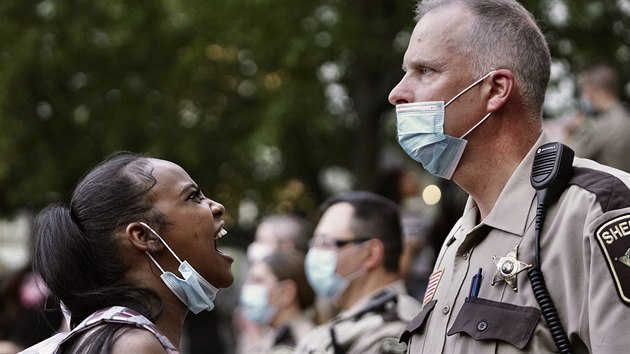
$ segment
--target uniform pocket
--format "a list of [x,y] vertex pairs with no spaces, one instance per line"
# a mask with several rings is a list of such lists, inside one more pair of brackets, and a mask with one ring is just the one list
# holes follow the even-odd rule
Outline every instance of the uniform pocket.
[[422,327],[428,317],[429,313],[431,313],[437,302],[437,300],[432,300],[424,306],[420,313],[409,322],[401,336],[399,342],[403,342],[409,344],[409,340],[412,335],[418,333],[424,332],[423,327]]
[[449,336],[460,333],[465,333],[477,340],[501,340],[510,343],[520,349],[523,349],[528,343],[541,316],[541,310],[537,308],[521,306],[497,302],[479,298],[472,298],[462,306],[451,328],[447,333]]

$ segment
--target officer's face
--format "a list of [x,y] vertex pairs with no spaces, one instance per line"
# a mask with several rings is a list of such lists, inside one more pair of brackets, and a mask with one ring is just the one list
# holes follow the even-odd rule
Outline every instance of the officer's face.
[[315,230],[312,247],[315,247],[335,250],[338,255],[337,267],[336,272],[343,277],[355,271],[361,267],[361,262],[365,257],[364,243],[360,243],[351,227],[351,223],[353,218],[354,209],[349,203],[337,203],[328,208],[323,214],[318,223]]
[[[389,102],[394,105],[405,103],[432,101],[449,101],[478,78],[470,71],[469,55],[460,49],[460,44],[470,27],[470,14],[458,6],[448,6],[430,12],[418,21],[411,36],[408,48],[404,56],[403,63],[404,76],[395,88],[391,92],[389,96]],[[461,136],[476,123],[479,118],[485,116],[484,106],[477,104],[481,101],[479,94],[471,93],[471,90],[454,101],[446,109],[446,117],[444,127],[446,134],[453,136]],[[447,117],[459,117],[451,120]]]

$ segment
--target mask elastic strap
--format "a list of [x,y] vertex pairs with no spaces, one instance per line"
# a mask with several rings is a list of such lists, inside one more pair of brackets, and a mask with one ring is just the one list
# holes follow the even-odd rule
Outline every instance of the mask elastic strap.
[[492,70],[482,77],[470,85],[462,91],[455,96],[445,104],[445,108],[447,106],[456,99],[478,84],[489,76],[497,70]]
[[483,118],[470,129],[463,135],[459,138],[462,139],[463,139],[476,128],[481,124],[490,116],[492,112],[488,112]]
[[160,270],[163,275],[165,272],[164,270],[155,259],[149,252],[145,251],[145,252],[153,262]]
[[365,274],[365,269],[361,267],[360,268],[354,271],[347,275],[343,276],[337,273],[340,276],[344,278],[348,281],[350,282],[358,278],[364,274]]
[[[181,265],[183,263],[182,262],[179,258],[163,239],[160,235],[144,222],[140,222],[140,224],[144,226],[156,236],[165,246],[176,259]],[[154,262],[156,261],[153,258],[149,253],[145,251]],[[158,265],[163,272],[162,268]]]

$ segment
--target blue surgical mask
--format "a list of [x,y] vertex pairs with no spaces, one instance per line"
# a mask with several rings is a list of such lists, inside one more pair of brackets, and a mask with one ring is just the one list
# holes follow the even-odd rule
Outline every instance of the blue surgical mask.
[[[336,270],[339,254],[335,250],[329,249],[324,249],[313,247],[308,252],[305,258],[305,272],[309,283],[315,292],[319,295],[323,297],[335,300],[341,296],[352,280],[356,279],[364,273],[364,269],[361,268],[345,277],[338,274]],[[356,244],[354,247],[360,246]]]
[[240,300],[241,308],[246,316],[253,321],[261,325],[268,325],[276,317],[278,310],[276,306],[269,304],[269,288],[263,285],[257,284],[246,284],[241,287]]
[[435,176],[447,179],[451,178],[464,152],[467,142],[464,138],[490,116],[491,112],[487,114],[467,132],[459,138],[449,136],[444,133],[444,110],[449,104],[493,73],[493,70],[459,93],[445,104],[444,101],[434,101],[400,104],[396,106],[398,139],[399,143],[405,152],[412,158],[421,163],[426,170]]
[[192,313],[197,314],[204,310],[211,311],[214,307],[214,302],[218,289],[205,280],[186,260],[182,262],[179,258],[167,244],[160,235],[146,224],[142,222],[140,223],[144,226],[160,240],[181,265],[177,268],[182,275],[182,279],[173,273],[163,269],[149,252],[145,252],[162,273],[160,277],[166,285],[188,308]]
[[598,116],[600,112],[595,106],[592,102],[592,101],[587,98],[582,96],[579,100],[578,103],[579,110],[587,116],[592,118]]

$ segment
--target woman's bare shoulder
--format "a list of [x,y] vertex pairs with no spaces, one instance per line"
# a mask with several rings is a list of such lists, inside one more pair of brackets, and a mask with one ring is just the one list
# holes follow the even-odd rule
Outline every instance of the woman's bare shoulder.
[[111,354],[126,354],[130,353],[145,354],[158,354],[167,353],[160,342],[153,333],[143,329],[133,329],[126,331],[117,339],[112,347]]

